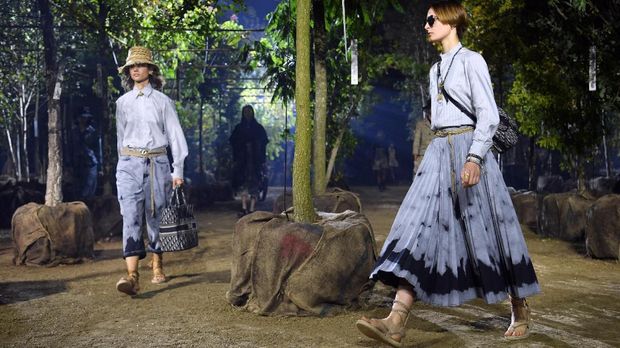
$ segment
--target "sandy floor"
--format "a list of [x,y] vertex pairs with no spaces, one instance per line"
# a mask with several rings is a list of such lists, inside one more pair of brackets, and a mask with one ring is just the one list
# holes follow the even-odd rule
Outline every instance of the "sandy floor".
[[[46,268],[13,266],[11,260],[13,253],[10,240],[0,240],[0,347],[31,347],[50,346],[127,347],[131,346],[244,347],[374,347],[380,345],[362,336],[354,327],[354,322],[362,315],[385,315],[388,308],[380,307],[350,312],[333,317],[265,317],[233,309],[224,299],[230,277],[230,257],[232,228],[236,220],[237,202],[225,202],[199,213],[201,246],[188,251],[165,255],[165,269],[172,281],[160,286],[150,284],[150,270],[142,269],[142,293],[133,298],[119,294],[113,286],[125,270],[120,254],[120,242],[96,243],[97,260],[83,264]],[[417,303],[408,325],[404,345],[412,347],[490,347],[507,345],[522,347],[620,347],[620,265],[614,261],[591,260],[583,255],[583,247],[549,239],[542,239],[526,230],[526,237],[544,293],[529,300],[533,311],[533,333],[528,340],[508,344],[500,338],[509,323],[509,305],[487,305],[477,300],[458,308],[436,308]],[[380,247],[407,187],[391,187],[381,194],[373,187],[359,187],[352,190],[360,193],[365,213],[371,222]],[[272,194],[260,207],[270,211]]]

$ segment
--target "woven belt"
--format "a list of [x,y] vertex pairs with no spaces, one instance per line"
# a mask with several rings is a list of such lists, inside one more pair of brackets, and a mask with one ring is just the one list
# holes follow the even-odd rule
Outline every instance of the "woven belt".
[[440,137],[448,137],[447,141],[449,145],[450,163],[451,180],[451,184],[452,192],[454,193],[453,198],[453,204],[456,204],[456,183],[455,162],[454,145],[452,139],[453,136],[470,132],[474,130],[474,126],[463,126],[461,127],[455,127],[445,128],[434,131],[435,136]]
[[151,158],[167,154],[166,147],[161,147],[149,150],[147,149],[139,149],[126,147],[122,147],[120,155],[144,158],[149,159],[149,176],[151,192],[150,198],[151,208],[151,216],[155,218],[155,209],[154,186],[154,162]]
[[161,147],[149,150],[147,149],[141,149],[135,148],[123,147],[121,150],[121,155],[145,158],[149,158],[167,154],[166,147]]
[[465,126],[467,127],[454,128],[450,128],[442,129],[434,131],[435,136],[440,137],[445,137],[450,136],[457,135],[473,131],[475,127]]

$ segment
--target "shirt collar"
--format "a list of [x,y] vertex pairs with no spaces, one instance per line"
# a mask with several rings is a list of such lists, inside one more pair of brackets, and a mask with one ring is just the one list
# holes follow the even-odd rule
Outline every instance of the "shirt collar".
[[152,86],[150,84],[148,82],[142,90],[140,90],[135,86],[134,85],[133,91],[134,93],[136,98],[142,95],[139,93],[141,92],[143,96],[144,95],[148,97],[152,94],[153,90]]
[[446,61],[447,59],[451,59],[451,58],[462,46],[463,45],[459,42],[449,51],[445,53],[441,53],[440,56],[442,61]]

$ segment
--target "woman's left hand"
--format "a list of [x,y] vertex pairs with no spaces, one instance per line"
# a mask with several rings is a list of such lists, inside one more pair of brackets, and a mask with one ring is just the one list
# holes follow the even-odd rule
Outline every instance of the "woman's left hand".
[[461,179],[462,183],[465,188],[471,187],[479,183],[480,179],[480,175],[481,169],[479,165],[475,163],[471,162],[465,162],[463,169],[461,173]]
[[181,178],[173,178],[172,187],[175,188],[178,186],[181,186],[184,182],[185,181]]

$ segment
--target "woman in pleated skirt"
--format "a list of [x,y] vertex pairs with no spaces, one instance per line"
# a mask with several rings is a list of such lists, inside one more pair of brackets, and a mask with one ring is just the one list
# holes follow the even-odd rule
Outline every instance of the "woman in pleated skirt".
[[[431,42],[442,43],[441,61],[432,66],[430,74],[431,124],[436,136],[427,149],[413,182],[400,207],[370,278],[398,288],[390,313],[385,319],[360,318],[355,325],[364,335],[400,348],[405,334],[405,325],[415,298],[436,306],[457,306],[479,297],[492,304],[511,298],[512,321],[504,336],[508,339],[520,339],[529,336],[529,310],[525,298],[540,292],[539,286],[517,217],[499,167],[490,149],[499,118],[487,66],[482,56],[463,47],[460,42],[467,26],[467,16],[463,6],[454,1],[441,1],[432,5],[428,11],[425,27]],[[466,106],[476,117],[476,123],[465,114],[451,100]]]

